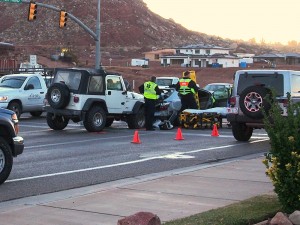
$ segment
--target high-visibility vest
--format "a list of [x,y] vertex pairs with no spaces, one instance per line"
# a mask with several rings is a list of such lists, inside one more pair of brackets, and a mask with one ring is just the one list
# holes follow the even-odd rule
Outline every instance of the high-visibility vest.
[[189,83],[192,80],[188,78],[188,79],[183,78],[179,80],[180,87],[179,89],[179,93],[182,95],[184,95],[192,93],[193,93],[194,95],[195,91],[193,88],[188,87]]
[[157,85],[156,83],[149,81],[148,81],[144,83],[144,97],[148,99],[158,99],[158,97],[156,93],[155,89]]

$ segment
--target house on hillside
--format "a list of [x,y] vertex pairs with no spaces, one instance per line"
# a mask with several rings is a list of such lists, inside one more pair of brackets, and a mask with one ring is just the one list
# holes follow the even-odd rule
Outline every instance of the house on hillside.
[[145,57],[144,58],[149,60],[150,61],[160,61],[161,57],[167,55],[174,55],[175,53],[175,49],[161,49],[159,50],[155,50],[147,52],[144,52]]
[[175,48],[177,54],[171,55],[166,55],[161,57],[161,65],[163,66],[180,65],[186,67],[221,67],[225,68],[230,67],[239,67],[239,58],[229,53],[230,49],[218,46],[205,44],[199,44],[195,45],[191,45]]
[[291,65],[300,65],[300,54],[298,53],[269,53],[267,54],[260,55],[253,57],[255,62],[268,62],[274,65],[280,64]]

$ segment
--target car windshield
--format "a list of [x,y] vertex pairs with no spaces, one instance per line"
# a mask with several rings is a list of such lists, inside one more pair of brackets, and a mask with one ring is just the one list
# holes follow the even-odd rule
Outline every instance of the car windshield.
[[157,79],[156,82],[157,85],[162,86],[167,86],[172,85],[172,79]]
[[17,89],[21,87],[26,79],[26,77],[11,77],[7,76],[9,77],[5,77],[1,80],[0,87],[4,87],[15,88]]

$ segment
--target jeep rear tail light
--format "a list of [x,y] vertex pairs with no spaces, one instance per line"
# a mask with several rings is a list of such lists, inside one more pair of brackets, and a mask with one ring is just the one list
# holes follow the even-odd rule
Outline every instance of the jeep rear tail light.
[[279,103],[282,103],[283,107],[287,107],[288,105],[288,99],[281,99],[280,98]]
[[160,110],[167,110],[169,106],[169,103],[165,104],[163,104],[160,106]]
[[78,103],[79,101],[79,97],[78,96],[74,96],[73,99],[74,103]]
[[236,105],[236,97],[232,97],[229,99],[229,103],[231,107],[232,105],[232,107]]

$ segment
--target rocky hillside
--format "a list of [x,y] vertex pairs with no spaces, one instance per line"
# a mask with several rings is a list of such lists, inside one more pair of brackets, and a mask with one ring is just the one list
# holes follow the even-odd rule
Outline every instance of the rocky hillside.
[[[103,56],[114,57],[126,54],[147,51],[151,50],[152,47],[161,48],[165,48],[176,47],[187,44],[196,44],[201,42],[209,44],[213,44],[225,47],[231,47],[234,51],[243,52],[259,53],[267,51],[258,46],[251,46],[244,43],[238,43],[234,41],[191,31],[174,22],[175,21],[165,19],[150,11],[145,3],[141,0],[101,0],[101,47]],[[30,52],[30,54],[47,55],[54,54],[62,47],[70,47],[81,56],[94,57],[95,43],[92,37],[73,21],[69,19],[65,28],[61,29],[58,25],[59,13],[44,7],[38,5],[37,14],[37,19],[32,22],[27,22],[28,3],[17,4],[15,3],[6,3],[0,2],[0,8],[1,12],[0,17],[0,41],[12,43],[21,48],[24,54]],[[44,1],[40,0],[38,2],[64,9],[69,13],[81,20],[84,24],[94,31],[96,30],[97,0],[74,0],[70,1],[52,0]]]

